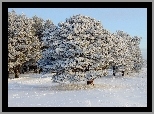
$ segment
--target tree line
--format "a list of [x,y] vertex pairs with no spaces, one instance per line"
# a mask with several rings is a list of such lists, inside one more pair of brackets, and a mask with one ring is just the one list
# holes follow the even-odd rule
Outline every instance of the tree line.
[[72,17],[68,18],[63,22],[59,22],[57,26],[53,24],[52,20],[45,20],[45,21],[41,18],[34,16],[31,18],[26,17],[24,14],[18,15],[13,11],[8,13],[8,72],[13,71],[15,77],[19,77],[19,70],[23,65],[28,64],[32,61],[34,65],[37,65],[42,72],[45,73],[52,72],[56,73],[52,78],[53,81],[61,83],[62,82],[77,82],[85,80],[90,81],[95,79],[99,77],[108,75],[107,69],[112,67],[114,76],[116,72],[121,69],[123,75],[133,72],[138,72],[142,67],[143,61],[139,45],[142,37],[135,36],[131,36],[127,33],[119,30],[114,33],[110,32],[103,27],[101,22],[94,19],[90,17],[82,15],[73,15]]

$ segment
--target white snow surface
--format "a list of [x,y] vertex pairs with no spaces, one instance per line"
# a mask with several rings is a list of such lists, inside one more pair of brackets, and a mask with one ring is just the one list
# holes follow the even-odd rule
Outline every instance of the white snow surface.
[[139,73],[133,73],[125,76],[121,76],[120,74],[116,76],[112,76],[112,72],[110,71],[108,76],[102,77],[94,80],[94,86],[92,85],[86,85],[86,82],[81,82],[77,84],[65,84],[61,85],[57,83],[52,82],[51,78],[53,74],[46,74],[44,75],[32,73],[26,74],[21,74],[19,79],[8,79],[8,106],[11,107],[147,107],[147,68],[142,68],[141,72]]

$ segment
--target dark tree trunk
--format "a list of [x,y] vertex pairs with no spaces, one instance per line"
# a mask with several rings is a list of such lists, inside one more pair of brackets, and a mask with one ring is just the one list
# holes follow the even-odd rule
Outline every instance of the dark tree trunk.
[[41,67],[39,70],[39,74],[44,71],[43,70]]
[[34,73],[37,73],[37,69],[36,70],[35,68]]
[[116,74],[115,69],[116,69],[114,65],[113,67],[113,76],[115,76],[115,72]]
[[124,71],[122,71],[122,76],[124,76]]
[[15,73],[15,78],[19,78],[19,74],[17,73]]
[[19,73],[20,67],[20,65],[19,65],[15,67],[14,66],[14,70],[15,78],[19,78],[19,75],[20,71]]
[[15,72],[15,78],[19,78],[19,72],[16,68],[14,74]]

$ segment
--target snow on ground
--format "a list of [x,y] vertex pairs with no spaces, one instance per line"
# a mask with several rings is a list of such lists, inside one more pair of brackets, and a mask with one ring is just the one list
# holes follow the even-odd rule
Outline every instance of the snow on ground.
[[51,81],[51,74],[42,75],[40,74],[21,74],[21,77],[17,79],[8,79],[8,106],[11,107],[147,107],[147,68],[142,68],[142,70],[140,73],[136,73],[132,74],[122,77],[121,75],[113,76],[112,77],[111,71],[107,77],[104,77],[94,80],[94,86],[90,85],[87,86],[84,82],[72,85],[70,84],[60,85]]

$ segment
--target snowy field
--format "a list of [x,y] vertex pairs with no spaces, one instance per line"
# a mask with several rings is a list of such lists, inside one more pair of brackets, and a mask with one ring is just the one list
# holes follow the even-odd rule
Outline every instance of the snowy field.
[[8,79],[8,106],[11,107],[147,107],[147,68],[142,68],[142,70],[140,73],[136,73],[128,75],[123,77],[120,75],[115,76],[115,77],[111,75],[111,71],[110,74],[106,77],[104,77],[94,80],[94,86],[90,85],[87,86],[84,82],[72,85],[68,84],[62,85],[60,85],[51,81],[51,74],[42,75],[38,74],[21,74],[19,79]]

